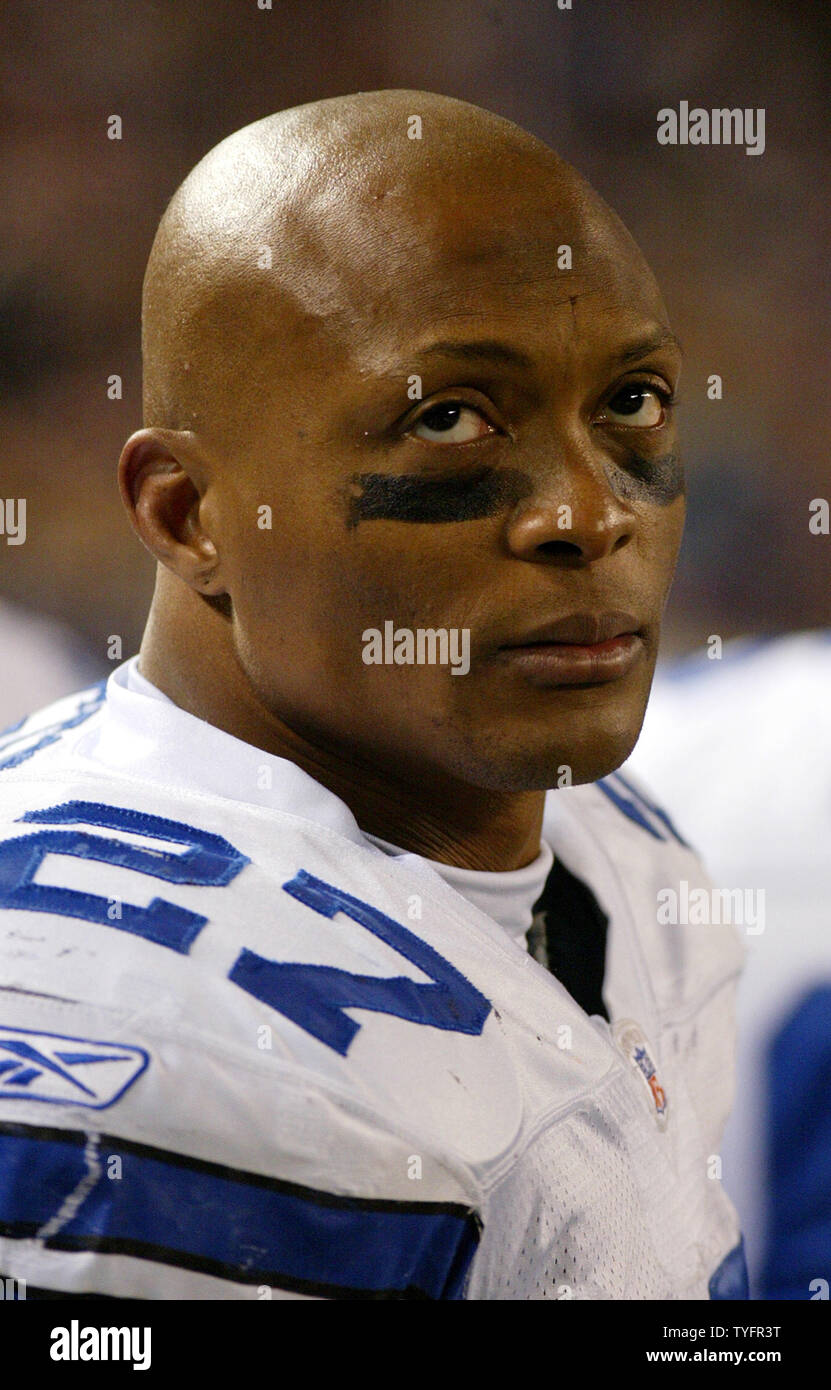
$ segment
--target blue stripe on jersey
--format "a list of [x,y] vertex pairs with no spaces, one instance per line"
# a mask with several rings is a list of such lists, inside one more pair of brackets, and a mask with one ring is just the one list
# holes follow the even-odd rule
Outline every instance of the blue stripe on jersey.
[[[664,829],[668,830],[671,836],[686,849],[690,847],[678,831],[665,811],[652,802],[642,791],[634,787],[618,770],[593,784],[629,819],[660,841],[666,841],[667,835],[663,833]],[[650,814],[661,823],[661,828],[655,826],[649,818]],[[619,785],[614,786],[612,779]]]
[[[99,1136],[94,1164],[84,1157],[88,1138],[84,1133],[0,1123],[0,1235],[29,1239],[50,1223],[89,1172],[97,1172],[88,1193],[45,1240],[46,1249],[126,1254],[253,1285],[265,1285],[330,1297],[460,1299],[478,1240],[480,1224],[475,1212],[459,1204],[362,1199],[339,1196],[108,1136]],[[122,1177],[109,1178],[107,1161],[117,1154],[122,1158]]]

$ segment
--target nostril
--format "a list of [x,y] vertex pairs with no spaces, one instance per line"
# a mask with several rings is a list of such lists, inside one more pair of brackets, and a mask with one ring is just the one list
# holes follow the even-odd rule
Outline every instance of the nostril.
[[542,555],[554,558],[563,558],[582,557],[582,552],[580,546],[572,542],[561,540],[553,540],[539,543],[536,548]]

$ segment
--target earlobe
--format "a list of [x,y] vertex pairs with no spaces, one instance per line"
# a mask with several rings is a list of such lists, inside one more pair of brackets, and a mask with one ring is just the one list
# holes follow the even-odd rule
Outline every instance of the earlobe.
[[156,429],[143,429],[133,434],[124,446],[118,468],[119,488],[133,528],[142,542],[155,558],[192,587],[204,594],[217,594],[225,591],[216,575],[218,557],[215,544],[205,531],[200,512],[204,488],[204,469],[194,456],[191,440],[182,432]]

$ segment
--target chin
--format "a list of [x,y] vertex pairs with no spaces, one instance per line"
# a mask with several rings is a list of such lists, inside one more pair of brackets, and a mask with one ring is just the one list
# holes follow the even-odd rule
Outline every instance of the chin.
[[[592,783],[609,775],[625,762],[635,743],[605,754],[598,750],[585,757],[568,759],[565,755],[549,763],[544,757],[537,760],[517,759],[508,765],[491,763],[476,779],[476,785],[495,791],[546,791],[566,786]],[[566,768],[570,768],[570,781],[564,781]]]
[[[491,730],[478,748],[466,748],[463,767],[457,767],[457,775],[476,786],[496,791],[546,791],[564,785],[577,785],[594,782],[608,775],[622,765],[630,755],[639,736],[643,716],[641,711],[637,717],[629,717],[606,727],[581,723],[569,738],[569,732],[559,727],[554,738],[538,730],[524,730],[522,734],[507,738],[505,730]],[[570,769],[570,782],[564,782],[565,768]]]

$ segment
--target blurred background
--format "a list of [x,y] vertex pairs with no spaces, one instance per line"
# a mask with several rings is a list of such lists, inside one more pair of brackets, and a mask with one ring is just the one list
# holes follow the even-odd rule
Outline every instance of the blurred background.
[[[0,544],[0,599],[67,625],[85,677],[111,671],[106,639],[120,634],[125,658],[137,648],[152,587],[153,563],[129,530],[115,486],[115,465],[125,438],[141,424],[139,322],[142,274],[157,222],[176,185],[205,152],[232,130],[282,107],[354,90],[401,86],[435,90],[481,104],[529,128],[578,166],[627,223],[657,274],[687,357],[680,393],[691,515],[666,629],[668,653],[700,648],[709,634],[772,633],[831,621],[830,539],[808,533],[808,501],[830,494],[827,283],[829,198],[823,184],[829,133],[827,81],[831,11],[815,2],[748,0],[573,0],[569,11],[552,0],[275,0],[271,11],[247,0],[19,0],[4,7],[0,47],[3,143],[0,254],[0,497],[28,498],[26,544]],[[750,157],[740,146],[660,146],[655,113],[683,100],[706,107],[765,107],[766,152]],[[709,374],[722,375],[724,398],[707,400]],[[123,139],[107,139],[107,118],[121,116]],[[108,377],[122,377],[123,399],[108,399]]]

